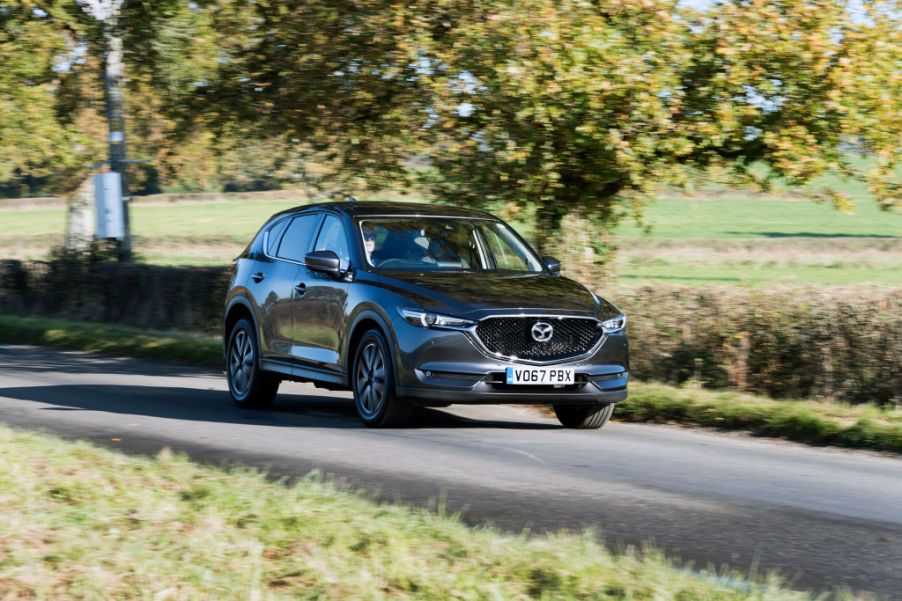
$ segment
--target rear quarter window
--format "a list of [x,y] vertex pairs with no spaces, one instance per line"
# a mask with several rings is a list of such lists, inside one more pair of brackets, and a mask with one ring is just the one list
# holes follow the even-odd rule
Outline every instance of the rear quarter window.
[[267,230],[267,234],[264,238],[265,247],[264,250],[265,254],[269,256],[275,256],[283,235],[291,220],[289,219],[283,219],[272,226]]

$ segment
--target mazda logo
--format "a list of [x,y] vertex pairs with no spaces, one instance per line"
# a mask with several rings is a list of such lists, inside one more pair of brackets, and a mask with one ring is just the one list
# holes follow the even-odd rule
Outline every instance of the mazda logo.
[[532,326],[531,331],[532,336],[535,341],[542,343],[550,341],[553,336],[554,330],[551,324],[544,322],[537,322]]

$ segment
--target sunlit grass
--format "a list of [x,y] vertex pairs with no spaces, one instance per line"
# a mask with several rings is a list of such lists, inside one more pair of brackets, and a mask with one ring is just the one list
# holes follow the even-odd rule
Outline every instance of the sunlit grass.
[[7,598],[276,599],[639,599],[805,599],[809,596],[782,589],[775,577],[757,586],[747,586],[734,573],[720,580],[675,569],[655,552],[612,554],[599,543],[595,532],[536,536],[503,534],[491,529],[466,527],[458,518],[406,507],[378,504],[313,475],[295,484],[268,481],[263,474],[247,469],[216,469],[199,466],[166,450],[153,458],[129,457],[80,442],[74,443],[0,427],[0,564],[0,586]]
[[[855,284],[860,283],[901,284],[902,274],[897,267],[902,261],[902,211],[883,212],[859,190],[854,190],[857,204],[854,214],[840,213],[827,204],[818,204],[794,194],[782,199],[733,190],[707,191],[694,197],[665,195],[647,207],[644,224],[651,227],[649,233],[628,219],[615,232],[614,241],[622,247],[612,264],[614,278],[627,285],[655,282],[672,282],[698,285],[717,284],[761,285],[775,283]],[[284,192],[284,198],[237,199],[209,201],[136,202],[131,209],[137,260],[164,265],[225,265],[240,253],[265,220],[274,213],[309,201],[303,195]],[[0,209],[0,256],[31,259],[45,257],[52,247],[62,245],[66,211],[63,206],[26,209]],[[504,214],[527,237],[532,233],[530,219]],[[832,245],[829,262],[816,255]]]
[[38,317],[27,317],[0,315],[0,341],[40,345],[82,351],[111,353],[142,358],[191,363],[218,367],[224,364],[222,341],[216,337],[180,332],[164,332],[107,324]]
[[873,201],[860,201],[852,214],[841,213],[828,204],[816,203],[804,198],[788,199],[757,198],[737,193],[726,192],[720,197],[664,197],[649,205],[645,214],[645,224],[652,229],[648,234],[631,220],[626,220],[616,232],[619,237],[681,238],[728,238],[788,239],[801,238],[902,238],[902,211],[884,212]]
[[731,391],[710,391],[691,387],[677,388],[660,384],[632,383],[629,400],[618,405],[614,418],[628,421],[665,423],[669,422],[730,430],[743,430],[766,436],[776,436],[809,443],[870,448],[902,453],[902,409],[882,409],[870,403],[852,405],[818,400],[775,400],[764,397]]

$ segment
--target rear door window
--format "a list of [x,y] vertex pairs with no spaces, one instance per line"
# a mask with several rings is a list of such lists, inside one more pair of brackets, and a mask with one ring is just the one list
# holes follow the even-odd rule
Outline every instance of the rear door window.
[[277,255],[280,258],[300,262],[304,261],[305,256],[311,247],[315,233],[321,217],[317,212],[312,214],[306,214],[293,218],[286,230],[279,245]]

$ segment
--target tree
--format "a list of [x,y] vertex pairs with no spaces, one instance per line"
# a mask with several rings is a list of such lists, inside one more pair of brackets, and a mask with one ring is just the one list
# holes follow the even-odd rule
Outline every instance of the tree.
[[[766,164],[765,180],[779,178],[802,187],[829,169],[840,171],[852,177],[869,180],[876,199],[887,209],[899,203],[897,167],[902,159],[902,124],[898,118],[902,111],[902,6],[897,2],[864,2],[859,13],[845,0],[784,0],[767,2],[725,2],[712,11],[691,14],[691,66],[683,76],[684,101],[676,122],[691,135],[693,163],[703,167],[720,161],[741,178],[749,176],[749,168],[756,164]],[[849,160],[853,144],[873,159],[869,174],[861,171]],[[842,208],[848,201],[839,190],[825,192]]]
[[193,105],[220,138],[274,137],[292,141],[297,148],[320,153],[322,159],[332,163],[338,178],[360,178],[375,185],[399,186],[406,178],[405,161],[416,151],[430,101],[420,85],[418,71],[427,33],[420,25],[421,9],[408,3],[373,0],[338,2],[327,0],[231,0],[210,7],[218,52],[218,70],[209,85],[199,88]]
[[0,5],[0,140],[0,181],[8,181],[18,176],[37,178],[58,177],[69,173],[90,153],[91,145],[71,117],[61,117],[58,112],[58,97],[64,85],[64,77],[60,67],[75,50],[69,32],[78,25],[70,13],[56,5],[41,8],[33,2],[19,0]]
[[[198,0],[122,1],[120,33],[127,72],[126,107],[137,153],[155,159],[147,174],[188,187],[210,186],[235,156],[255,157],[276,173],[295,157],[315,155],[331,179],[396,188],[410,180],[412,158],[421,166],[437,196],[462,204],[500,203],[537,210],[539,244],[549,245],[567,214],[576,214],[601,229],[641,210],[644,200],[661,185],[685,185],[697,173],[717,166],[737,181],[767,185],[776,178],[802,187],[831,168],[868,181],[883,207],[898,206],[902,97],[902,9],[896,0],[725,0],[699,11],[672,0],[417,0],[410,2],[383,0]],[[0,156],[22,173],[52,173],[96,153],[97,136],[83,133],[99,113],[98,70],[105,42],[103,24],[69,2],[17,0],[0,8],[0,50],[13,66],[0,75]],[[848,159],[850,147],[871,156],[866,171]],[[823,192],[841,207],[847,204],[840,191]],[[263,168],[253,163],[242,176],[248,181]],[[34,112],[34,122],[16,121],[26,108]]]
[[569,212],[583,212],[607,224],[619,219],[621,206],[614,199],[629,193],[646,191],[663,179],[678,181],[681,162],[691,150],[686,133],[677,128],[674,117],[679,100],[680,74],[688,63],[685,24],[677,20],[672,2],[562,3],[543,0],[528,0],[509,3],[486,3],[476,11],[460,10],[459,18],[446,21],[444,34],[432,46],[437,67],[431,77],[435,111],[436,164],[439,174],[437,190],[444,197],[478,203],[503,201],[522,206],[537,205],[537,239],[544,247],[560,227],[562,218]]
[[801,186],[833,167],[859,177],[842,151],[843,144],[857,143],[878,157],[872,188],[885,207],[898,203],[898,185],[888,183],[900,161],[900,12],[888,3],[867,3],[868,19],[852,13],[847,3],[836,0],[727,1],[698,12],[664,0],[621,2],[559,2],[552,0],[518,0],[508,3],[445,3],[455,9],[430,47],[435,139],[438,192],[446,198],[473,202],[504,201],[522,206],[537,204],[539,244],[544,246],[555,236],[564,215],[577,211],[609,226],[630,211],[636,212],[649,191],[663,184],[683,185],[694,171],[720,164],[737,180],[750,181],[752,165],[767,167],[763,182],[779,177]]

